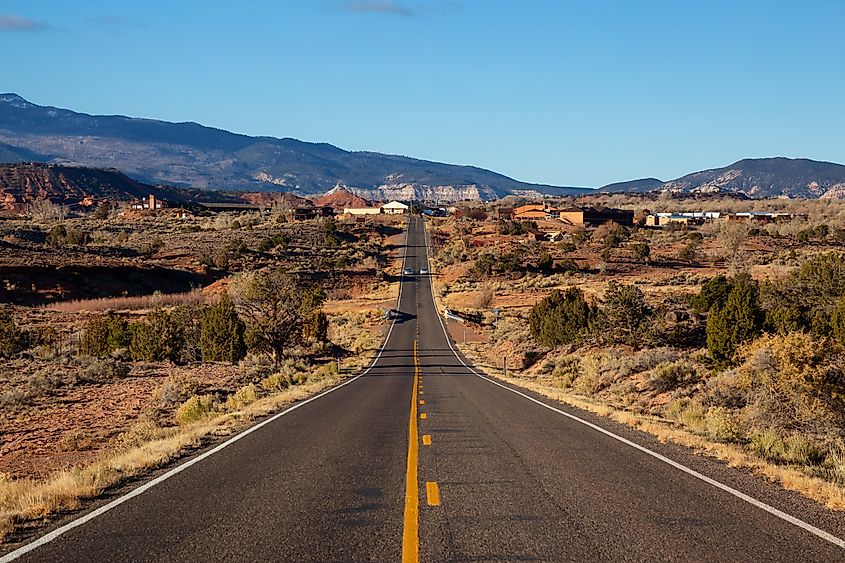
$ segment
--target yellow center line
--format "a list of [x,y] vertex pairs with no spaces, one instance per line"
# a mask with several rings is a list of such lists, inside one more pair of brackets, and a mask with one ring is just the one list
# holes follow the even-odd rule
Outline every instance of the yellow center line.
[[431,445],[432,443],[432,439],[430,435],[423,435],[422,439],[423,445]]
[[418,449],[417,402],[416,397],[418,392],[419,368],[417,353],[417,341],[414,340],[414,375],[413,390],[411,400],[409,428],[409,440],[406,475],[406,492],[404,514],[403,547],[402,559],[403,563],[418,563],[419,559],[419,493],[418,470]]
[[427,414],[425,413],[421,413],[420,415],[420,419],[427,419]]
[[420,401],[419,399],[419,403],[420,405],[424,405],[425,403],[425,401],[421,399]]
[[427,502],[429,506],[438,506],[441,504],[438,484],[435,482],[427,482],[426,485],[427,498]]

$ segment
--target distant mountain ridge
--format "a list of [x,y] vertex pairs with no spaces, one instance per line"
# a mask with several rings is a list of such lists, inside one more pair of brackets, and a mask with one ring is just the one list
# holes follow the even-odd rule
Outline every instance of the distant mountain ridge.
[[350,152],[326,143],[309,143],[290,138],[256,137],[233,133],[189,122],[177,123],[120,116],[94,116],[59,108],[36,105],[15,94],[0,94],[0,162],[34,161],[118,169],[141,182],[207,189],[251,191],[287,191],[303,195],[323,193],[338,184],[346,185],[357,195],[371,200],[398,199],[496,199],[517,190],[528,190],[543,193],[582,193],[584,189],[525,183],[478,167],[436,163],[407,157],[369,152]]
[[[253,137],[188,122],[177,123],[120,116],[94,116],[59,108],[36,105],[15,94],[0,94],[0,162],[39,162],[106,169],[117,169],[140,183],[225,191],[286,191],[301,196],[322,194],[341,184],[351,193],[368,201],[407,200],[448,201],[463,200],[492,200],[512,194],[532,198],[592,193],[592,189],[527,183],[478,167],[437,163],[407,157],[370,152],[350,152],[326,143],[311,143],[289,138]],[[804,159],[775,158],[744,159],[725,167],[696,172],[667,182],[652,178],[613,183],[598,189],[602,192],[640,193],[654,191],[677,193],[736,193],[754,197],[845,197],[845,165]]]
[[725,167],[696,172],[665,183],[657,189],[673,192],[700,193],[735,192],[757,198],[782,196],[815,198],[820,197],[838,197],[845,189],[845,165],[804,159],[793,159],[781,157],[774,158],[744,159]]

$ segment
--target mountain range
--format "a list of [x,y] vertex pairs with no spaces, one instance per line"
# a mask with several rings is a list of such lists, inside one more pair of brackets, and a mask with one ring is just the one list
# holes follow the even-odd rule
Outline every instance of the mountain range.
[[28,161],[115,168],[142,182],[208,189],[251,191],[287,191],[303,195],[322,193],[341,185],[368,199],[494,199],[518,191],[534,191],[564,195],[582,193],[584,189],[524,183],[482,168],[438,163],[406,157],[369,152],[350,152],[326,143],[310,143],[291,138],[253,137],[191,123],[177,123],[120,116],[94,116],[59,108],[36,105],[15,94],[0,94],[0,162]]
[[[188,122],[178,123],[121,116],[98,116],[34,104],[12,93],[0,95],[0,162],[40,162],[64,165],[117,169],[138,182],[202,190],[286,192],[313,196],[340,187],[368,200],[411,199],[450,201],[465,199],[488,200],[513,195],[536,197],[543,195],[575,195],[595,192],[589,188],[544,185],[522,182],[482,168],[432,162],[408,157],[361,151],[347,151],[326,143],[312,143],[290,138],[258,137],[243,135]],[[611,184],[598,189],[602,192],[637,192],[664,191],[680,193],[736,192],[753,197],[845,197],[845,165],[780,157],[742,160],[725,167],[700,171],[669,181],[647,178]]]

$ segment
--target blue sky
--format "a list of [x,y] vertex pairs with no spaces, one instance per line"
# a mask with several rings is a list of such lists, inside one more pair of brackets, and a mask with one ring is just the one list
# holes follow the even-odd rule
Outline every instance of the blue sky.
[[647,176],[669,179],[703,168],[722,166],[744,157],[786,156],[845,162],[845,51],[840,24],[845,20],[845,1],[666,0],[516,1],[493,0],[253,1],[148,0],[141,2],[38,0],[0,0],[0,92],[15,92],[36,103],[101,114],[121,114],[177,121],[193,121],[242,133],[329,142],[350,150],[372,150],[492,169],[524,181],[590,186]]

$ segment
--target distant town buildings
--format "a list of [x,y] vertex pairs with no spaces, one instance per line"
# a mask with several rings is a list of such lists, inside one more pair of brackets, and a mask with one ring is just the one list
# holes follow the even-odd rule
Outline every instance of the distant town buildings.
[[755,211],[734,213],[730,214],[716,211],[712,212],[665,212],[648,214],[645,218],[645,225],[649,227],[664,227],[671,224],[675,224],[687,226],[697,226],[716,221],[725,220],[732,222],[766,223],[773,222],[788,221],[799,218],[807,218],[806,214],[783,212]]
[[137,201],[131,204],[131,210],[154,210],[161,209],[168,206],[165,202],[156,198],[155,194],[150,194],[148,198]]
[[334,216],[334,209],[330,206],[316,206],[312,207],[297,207],[292,209],[293,216],[293,220],[297,221],[301,221],[319,218],[326,218]]
[[379,207],[344,208],[343,212],[346,214],[356,216],[377,215],[381,214],[396,215],[408,213],[410,209],[409,205],[396,201],[392,201]]
[[558,220],[569,225],[580,226],[586,225],[593,226],[611,222],[627,226],[633,225],[634,211],[603,207],[571,207],[560,209],[545,203],[533,203],[513,208],[500,208],[496,210],[496,218],[503,221],[510,220],[516,221],[535,220]]

